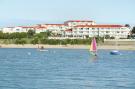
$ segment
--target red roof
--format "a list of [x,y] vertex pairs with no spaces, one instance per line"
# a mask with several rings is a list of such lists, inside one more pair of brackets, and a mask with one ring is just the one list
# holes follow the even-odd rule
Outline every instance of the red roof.
[[40,29],[45,29],[47,28],[40,25],[36,26],[18,26],[23,28],[27,28]]
[[88,27],[101,28],[116,28],[125,27],[121,25],[79,25],[74,27]]
[[46,29],[46,27],[35,27],[35,29]]

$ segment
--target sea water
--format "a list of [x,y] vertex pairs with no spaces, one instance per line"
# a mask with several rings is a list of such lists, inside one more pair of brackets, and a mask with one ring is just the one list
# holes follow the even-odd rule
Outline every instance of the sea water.
[[110,50],[99,50],[98,52],[98,56],[96,57],[91,56],[88,50],[84,49],[47,49],[48,51],[43,52],[39,51],[36,49],[17,49],[1,48],[0,51],[0,89],[135,89],[135,51],[121,51],[122,55],[110,55]]

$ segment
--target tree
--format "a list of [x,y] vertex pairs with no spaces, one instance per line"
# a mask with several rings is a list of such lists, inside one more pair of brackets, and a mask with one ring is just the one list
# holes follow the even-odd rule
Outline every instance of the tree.
[[133,34],[135,34],[135,26],[134,26],[131,32]]
[[34,38],[31,42],[31,44],[38,44],[39,42],[38,38]]
[[110,39],[110,36],[109,35],[105,35],[105,39]]
[[115,37],[111,36],[110,39],[115,39]]
[[131,26],[129,24],[125,24],[125,28],[126,27],[130,28]]
[[45,32],[41,32],[37,34],[34,35],[34,37],[37,37],[39,39],[47,39],[50,35],[51,37],[51,32],[49,31]]
[[29,38],[30,38],[34,36],[35,32],[35,31],[30,29],[30,31],[29,29],[27,33],[28,37]]
[[46,32],[47,36],[51,36],[52,32],[50,31],[48,31]]
[[10,33],[8,38],[11,39],[21,38],[19,39],[23,38],[27,38],[27,33],[23,32],[20,33],[18,32],[14,33]]
[[0,31],[0,39],[3,39],[3,33],[4,32]]
[[26,44],[27,43],[26,40],[22,39],[16,39],[15,42],[15,44]]

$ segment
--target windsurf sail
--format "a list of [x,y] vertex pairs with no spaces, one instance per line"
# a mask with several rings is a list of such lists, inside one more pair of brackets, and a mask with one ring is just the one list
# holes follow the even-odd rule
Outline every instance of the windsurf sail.
[[95,55],[97,55],[97,45],[95,37],[92,39],[92,40],[90,48],[90,52]]
[[97,51],[97,45],[96,40],[97,39],[93,38],[91,44],[90,51]]

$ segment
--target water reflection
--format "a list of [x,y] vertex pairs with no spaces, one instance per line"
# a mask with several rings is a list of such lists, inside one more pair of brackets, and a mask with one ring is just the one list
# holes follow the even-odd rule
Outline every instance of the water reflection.
[[92,62],[96,62],[98,60],[98,56],[90,56],[90,61]]

